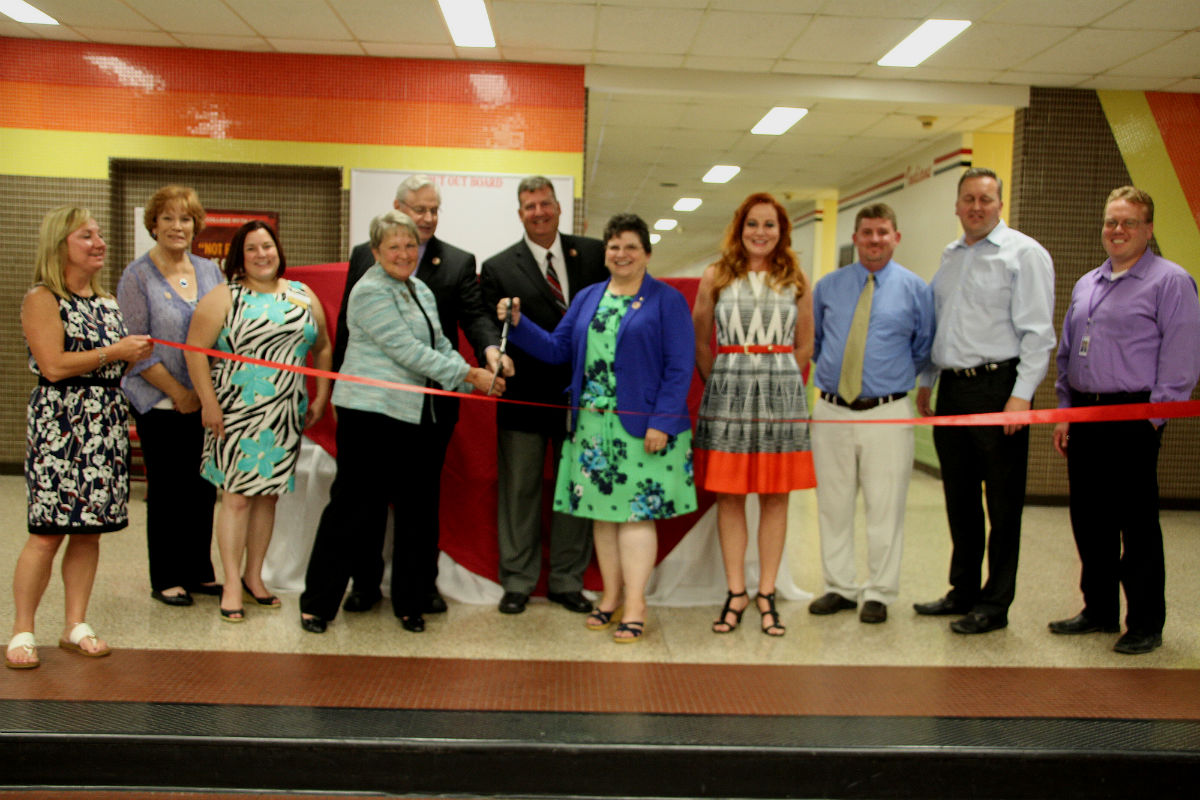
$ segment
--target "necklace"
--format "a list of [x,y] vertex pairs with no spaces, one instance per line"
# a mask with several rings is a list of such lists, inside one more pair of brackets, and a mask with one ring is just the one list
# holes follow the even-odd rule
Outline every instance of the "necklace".
[[178,278],[179,285],[183,288],[187,288],[189,285],[187,278],[183,277]]

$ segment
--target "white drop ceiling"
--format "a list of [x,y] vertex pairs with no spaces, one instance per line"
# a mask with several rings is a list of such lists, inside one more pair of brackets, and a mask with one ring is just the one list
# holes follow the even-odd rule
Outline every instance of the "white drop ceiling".
[[[0,36],[247,51],[586,64],[589,95],[585,174],[586,226],[597,235],[610,214],[631,210],[650,220],[672,215],[682,222],[656,249],[656,272],[687,265],[711,253],[734,207],[751,191],[772,191],[799,210],[821,191],[847,186],[953,132],[1010,130],[1013,109],[1023,103],[1029,86],[1200,92],[1200,3],[1184,0],[486,0],[498,46],[486,50],[455,48],[433,0],[33,0],[34,4],[64,24],[58,28],[0,21]],[[878,68],[876,60],[926,18],[970,19],[973,26],[918,68]],[[783,136],[755,136],[748,129],[773,105],[807,106],[811,113]],[[726,185],[702,184],[699,178],[716,163],[738,164],[743,171]],[[701,197],[705,203],[695,212],[672,212],[679,196]],[[920,116],[936,118],[929,128],[921,127]]]

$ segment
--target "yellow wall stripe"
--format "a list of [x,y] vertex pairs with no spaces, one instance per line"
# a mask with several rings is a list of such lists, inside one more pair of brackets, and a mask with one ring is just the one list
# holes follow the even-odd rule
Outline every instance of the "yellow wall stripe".
[[1149,193],[1155,200],[1154,233],[1163,256],[1181,265],[1200,280],[1200,233],[1144,92],[1126,91],[1097,91],[1099,98],[1127,168],[1135,185]]
[[217,139],[0,128],[0,174],[62,178],[109,179],[109,158],[161,159],[191,161],[256,163],[301,166],[331,166],[344,168],[344,188],[348,188],[351,169],[371,169],[480,172],[574,176],[577,198],[582,196],[583,155],[576,153],[432,147],[419,147]]

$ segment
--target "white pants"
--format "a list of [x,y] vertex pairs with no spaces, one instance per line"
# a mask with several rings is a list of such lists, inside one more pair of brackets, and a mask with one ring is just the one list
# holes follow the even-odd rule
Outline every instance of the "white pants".
[[[898,597],[904,518],[914,453],[912,425],[816,423],[810,427],[816,476],[820,535],[825,589],[851,600],[876,601],[889,605]],[[908,397],[864,411],[855,411],[818,398],[813,413],[813,420],[872,420],[912,418],[912,405]],[[854,525],[857,493],[861,484],[864,503],[869,576],[864,584],[857,583]]]

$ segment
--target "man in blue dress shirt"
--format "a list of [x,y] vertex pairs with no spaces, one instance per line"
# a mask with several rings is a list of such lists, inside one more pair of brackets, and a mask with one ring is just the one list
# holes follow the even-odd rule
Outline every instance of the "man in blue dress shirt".
[[[923,373],[917,399],[919,413],[932,415],[931,388],[938,381],[938,415],[1028,411],[1037,386],[1045,376],[1055,339],[1053,327],[1054,281],[1052,257],[1036,240],[1008,227],[1000,218],[1002,185],[993,170],[978,167],[966,170],[959,180],[956,211],[965,234],[944,249],[940,268],[933,280],[937,325],[931,356],[933,365]],[[933,435],[940,464],[952,546],[949,594],[937,600],[913,605],[918,614],[962,616],[949,627],[958,634],[980,634],[1008,626],[1008,608],[1014,598],[1027,470],[1029,431],[1024,423],[999,426],[937,426]],[[986,548],[988,563],[988,581],[982,584],[982,562]],[[991,534],[986,533],[981,491],[986,501]]]
[[[913,411],[907,395],[928,363],[934,328],[933,293],[924,280],[891,259],[901,237],[894,211],[883,202],[862,207],[856,216],[853,240],[860,260],[820,279],[814,289],[814,339],[815,383],[821,393],[812,413],[815,421],[850,421],[911,418]],[[862,597],[861,622],[884,623],[888,607],[898,596],[905,509],[914,453],[912,425],[831,423],[813,425],[811,431],[817,490],[825,594],[808,607],[814,615],[855,608]],[[857,583],[854,534],[855,504],[860,485],[864,501],[869,574],[864,584]],[[861,345],[861,362],[846,355],[854,350],[852,329],[857,312],[869,319]],[[861,368],[858,396],[846,397],[839,393],[845,370]],[[864,291],[870,292],[869,306],[859,310]]]
[[[1180,266],[1154,254],[1148,246],[1153,235],[1154,203],[1148,194],[1130,185],[1114,190],[1107,200],[1101,236],[1109,260],[1080,278],[1073,291],[1057,353],[1058,375],[1055,386],[1059,407],[1096,406],[1131,403],[1187,401],[1200,376],[1200,303],[1195,280]],[[1125,586],[1127,630],[1112,648],[1124,654],[1146,654],[1161,645],[1165,613],[1165,565],[1159,514],[1157,462],[1165,419],[1057,424],[1054,431],[1054,447],[1068,459],[1071,522],[1080,558],[1084,609],[1073,618],[1050,622],[1050,630],[1060,635],[1119,631],[1120,589]]]

